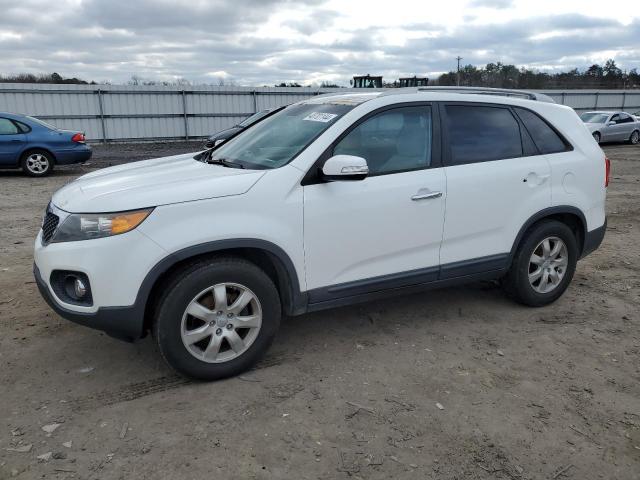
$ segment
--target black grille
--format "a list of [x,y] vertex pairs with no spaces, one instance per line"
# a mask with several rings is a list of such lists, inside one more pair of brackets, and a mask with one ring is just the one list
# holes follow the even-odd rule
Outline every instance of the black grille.
[[44,243],[48,243],[51,239],[58,225],[59,221],[59,217],[53,213],[47,210],[42,226],[42,238]]

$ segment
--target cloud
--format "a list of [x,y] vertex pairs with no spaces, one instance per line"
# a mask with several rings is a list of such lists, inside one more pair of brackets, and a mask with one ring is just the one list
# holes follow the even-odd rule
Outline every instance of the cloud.
[[[366,11],[351,12],[321,0],[248,0],[222,1],[192,0],[182,3],[165,0],[58,0],[53,8],[49,0],[0,1],[0,73],[52,72],[99,81],[125,82],[133,75],[149,79],[166,80],[185,78],[197,83],[212,82],[212,72],[225,72],[224,78],[242,85],[270,85],[284,81],[306,82],[325,78],[346,85],[354,74],[381,74],[388,80],[414,74],[431,76],[455,68],[455,56],[462,55],[464,64],[480,65],[498,61],[548,69],[582,67],[614,55],[622,68],[640,67],[640,21],[585,15],[578,12],[532,16],[523,14],[498,20],[479,9],[473,11],[473,18],[461,23],[444,23],[419,10],[407,20],[382,22],[365,18]],[[497,7],[506,3],[489,0],[468,4]],[[33,15],[37,11],[48,12],[44,15]]]
[[482,7],[491,8],[504,9],[508,8],[512,6],[514,2],[513,0],[473,0],[470,4],[471,7]]
[[317,32],[329,29],[333,24],[336,18],[340,16],[338,12],[326,9],[317,9],[306,15],[303,15],[298,18],[289,20],[284,22],[283,26],[289,27],[305,35],[310,35]]

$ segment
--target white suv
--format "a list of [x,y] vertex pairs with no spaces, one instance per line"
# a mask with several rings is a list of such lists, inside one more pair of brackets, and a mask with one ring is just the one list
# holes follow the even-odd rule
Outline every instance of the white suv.
[[212,150],[107,168],[82,176],[54,193],[35,243],[35,276],[42,295],[62,317],[131,341],[152,331],[167,362],[181,373],[206,380],[237,374],[255,363],[273,340],[282,314],[293,315],[407,292],[482,279],[501,279],[506,291],[521,303],[538,307],[556,300],[570,284],[578,260],[599,246],[606,230],[605,200],[610,164],[574,110],[528,93],[430,88],[319,96],[274,113]]

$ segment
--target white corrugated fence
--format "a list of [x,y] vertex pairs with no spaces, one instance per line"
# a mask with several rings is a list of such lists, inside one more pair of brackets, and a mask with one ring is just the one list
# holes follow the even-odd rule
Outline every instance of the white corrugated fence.
[[[188,139],[204,137],[235,124],[256,111],[296,102],[316,95],[335,91],[348,92],[355,89],[328,89],[302,88],[209,86],[187,87],[91,85],[0,84],[0,110],[31,115],[54,124],[60,128],[84,131],[90,141],[116,141],[166,139]],[[551,96],[558,103],[569,105],[578,111],[602,109],[618,109],[634,112],[640,110],[640,90],[543,90],[538,92]]]

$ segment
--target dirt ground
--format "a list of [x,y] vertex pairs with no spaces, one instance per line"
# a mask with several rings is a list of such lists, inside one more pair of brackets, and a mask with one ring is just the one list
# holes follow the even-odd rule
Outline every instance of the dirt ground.
[[151,479],[253,478],[269,479],[639,479],[640,472],[640,147],[617,145],[605,147],[614,168],[608,196],[608,231],[601,249],[580,262],[572,286],[557,303],[541,309],[526,308],[508,301],[494,283],[481,283],[286,319],[270,352],[257,368],[238,378],[212,383],[194,383],[177,376],[162,362],[151,337],[132,345],[60,319],[42,300],[32,278],[32,244],[49,197],[60,186],[90,169],[135,158],[195,150],[200,144],[98,146],[91,166],[58,170],[51,178],[32,180],[12,171],[0,174],[0,478]]

